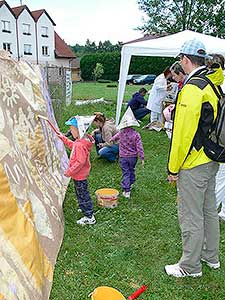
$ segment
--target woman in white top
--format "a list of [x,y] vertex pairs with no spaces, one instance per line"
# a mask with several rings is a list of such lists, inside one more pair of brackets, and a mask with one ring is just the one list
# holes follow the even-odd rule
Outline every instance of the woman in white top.
[[169,68],[167,68],[163,73],[158,76],[157,76],[155,80],[149,96],[148,102],[146,108],[150,110],[151,110],[151,123],[157,121],[161,123],[162,123],[163,118],[162,117],[162,103],[167,93],[167,79],[171,76],[171,72]]

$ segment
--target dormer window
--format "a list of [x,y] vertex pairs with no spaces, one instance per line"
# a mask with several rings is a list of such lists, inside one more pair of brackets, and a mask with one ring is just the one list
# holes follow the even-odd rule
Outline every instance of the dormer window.
[[31,35],[31,25],[29,24],[23,23],[23,35]]
[[10,21],[1,20],[3,21],[1,21],[2,25],[2,32],[9,33],[11,33],[10,28]]
[[47,39],[48,35],[48,27],[44,26],[42,26],[41,29],[41,35],[42,37],[46,37]]
[[32,55],[32,49],[30,44],[24,44],[24,55]]

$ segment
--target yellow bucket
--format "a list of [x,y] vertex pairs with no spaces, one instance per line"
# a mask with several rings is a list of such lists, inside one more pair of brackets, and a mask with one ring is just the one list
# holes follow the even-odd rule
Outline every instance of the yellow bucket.
[[109,208],[113,208],[117,206],[118,202],[118,199],[119,191],[115,189],[109,188],[104,188],[96,190],[95,195],[96,193],[98,205],[101,206]]
[[111,287],[103,286],[96,288],[91,295],[91,300],[126,300],[124,296],[117,290]]

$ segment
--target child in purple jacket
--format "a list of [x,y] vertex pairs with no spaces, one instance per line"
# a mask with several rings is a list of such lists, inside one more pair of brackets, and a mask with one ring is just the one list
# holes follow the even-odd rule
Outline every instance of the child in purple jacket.
[[140,126],[135,118],[133,113],[130,107],[128,107],[118,127],[121,130],[117,134],[112,137],[111,141],[119,140],[119,149],[120,165],[122,172],[122,181],[121,185],[123,190],[123,196],[126,198],[130,198],[130,194],[131,186],[135,181],[135,167],[137,163],[138,157],[139,156],[142,162],[142,166],[144,166],[144,152],[141,137],[139,133],[133,128],[130,126]]

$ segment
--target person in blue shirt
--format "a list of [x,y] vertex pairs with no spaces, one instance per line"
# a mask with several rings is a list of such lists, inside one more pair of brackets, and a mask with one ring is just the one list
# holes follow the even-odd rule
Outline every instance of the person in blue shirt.
[[139,92],[134,93],[128,103],[127,108],[130,107],[134,115],[137,120],[140,120],[145,116],[150,113],[150,112],[151,111],[146,108],[147,102],[144,97],[146,95],[147,91],[145,88],[141,88],[139,91]]

